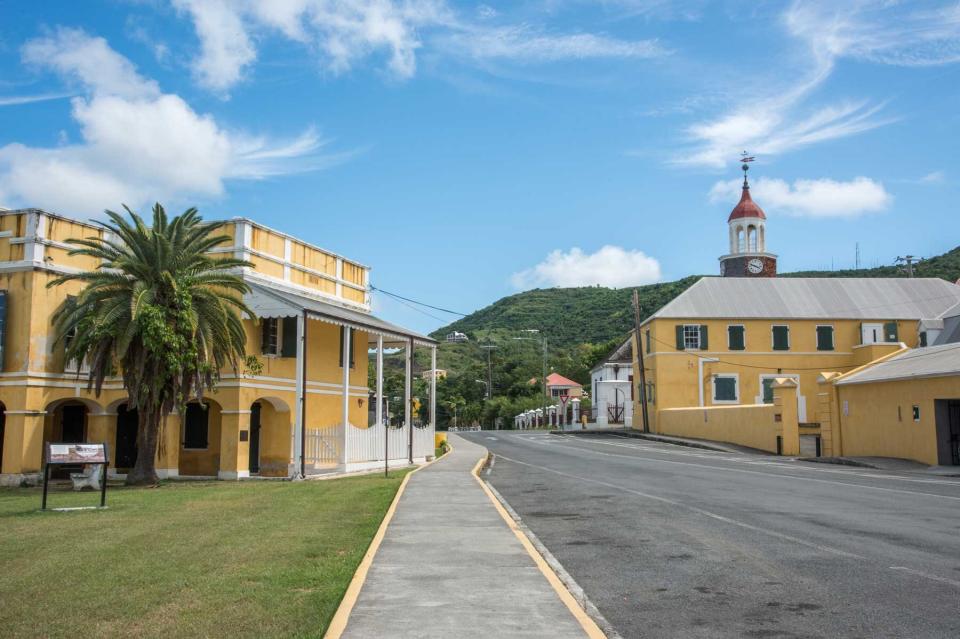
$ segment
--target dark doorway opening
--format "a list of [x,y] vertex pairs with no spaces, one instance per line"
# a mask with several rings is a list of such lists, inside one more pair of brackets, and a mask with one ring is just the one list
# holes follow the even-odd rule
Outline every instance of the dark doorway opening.
[[118,407],[116,429],[115,467],[119,470],[128,470],[133,468],[136,462],[137,456],[138,414],[137,409],[128,409],[127,403]]
[[936,432],[938,455],[938,464],[943,465],[960,465],[960,399],[952,400],[935,400],[935,410]]
[[258,401],[251,406],[250,429],[249,452],[249,472],[257,475],[260,471],[260,446],[261,424],[261,405]]
[[[62,406],[59,412],[59,427],[55,433],[54,441],[64,443],[85,443],[86,418],[87,408],[82,403],[70,403]],[[62,479],[69,478],[69,474],[73,472],[82,472],[82,465],[58,465],[53,467],[51,477]]]
[[3,455],[5,432],[5,406],[0,402],[0,473],[4,472],[3,469]]

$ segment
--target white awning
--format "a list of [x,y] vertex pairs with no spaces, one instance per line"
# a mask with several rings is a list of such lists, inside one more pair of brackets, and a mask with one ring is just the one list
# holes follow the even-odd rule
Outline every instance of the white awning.
[[384,337],[384,345],[390,347],[404,347],[411,339],[415,345],[432,347],[437,345],[436,341],[426,336],[378,318],[372,315],[333,304],[305,295],[275,288],[271,288],[248,281],[251,291],[244,295],[244,301],[257,316],[267,318],[292,317],[299,316],[305,312],[309,319],[345,326],[366,332],[371,336],[369,343],[375,343],[377,335]]

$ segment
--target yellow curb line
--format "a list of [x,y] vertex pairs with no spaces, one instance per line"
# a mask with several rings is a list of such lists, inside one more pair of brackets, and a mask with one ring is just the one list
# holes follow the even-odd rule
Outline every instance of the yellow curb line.
[[508,526],[514,533],[561,600],[580,624],[590,639],[606,639],[606,636],[596,623],[579,604],[526,535],[519,527],[479,475],[479,472],[487,458],[486,454],[477,463],[472,471],[473,475]]
[[[349,617],[356,603],[370,568],[396,510],[399,501],[411,476],[417,472],[440,460],[442,455],[416,468],[405,475],[398,490],[365,554],[353,576],[335,614],[332,618],[323,639],[339,639],[346,628]],[[453,450],[453,446],[448,444],[448,450],[444,456]]]

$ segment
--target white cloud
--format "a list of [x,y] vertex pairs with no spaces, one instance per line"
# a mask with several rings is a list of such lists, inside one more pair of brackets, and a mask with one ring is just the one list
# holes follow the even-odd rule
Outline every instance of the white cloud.
[[0,148],[0,194],[8,205],[38,206],[66,212],[94,214],[124,203],[139,207],[153,200],[165,201],[222,195],[226,179],[255,179],[295,171],[310,170],[333,160],[315,156],[323,143],[312,128],[292,140],[280,141],[225,129],[210,115],[196,113],[180,96],[163,93],[154,81],[141,77],[129,60],[112,50],[104,40],[74,29],[60,29],[50,36],[28,42],[23,49],[23,58],[40,67],[48,68],[81,84],[84,94],[71,100],[71,115],[79,127],[82,142],[43,149],[13,143]]
[[10,106],[28,104],[38,102],[61,99],[70,97],[74,94],[68,93],[49,93],[45,94],[28,95],[12,96],[0,96],[0,106]]
[[627,250],[617,246],[606,245],[590,255],[575,246],[566,253],[559,249],[550,252],[543,261],[531,268],[515,273],[511,277],[512,284],[520,290],[538,287],[570,287],[599,285],[613,287],[621,287],[651,283],[661,280],[660,264],[657,260],[637,250]]
[[937,170],[924,175],[917,181],[922,184],[941,184],[945,182],[946,178],[945,172],[941,170]]
[[231,87],[241,79],[244,68],[256,59],[256,51],[240,18],[232,6],[224,0],[173,0],[174,7],[190,14],[201,43],[201,52],[199,57],[194,60],[193,67],[194,74],[201,85],[221,93]]
[[865,100],[851,100],[830,104],[811,105],[813,94],[830,78],[840,59],[847,58],[907,66],[926,66],[947,64],[960,61],[960,5],[921,11],[897,2],[870,3],[861,1],[841,2],[815,0],[807,2],[794,1],[783,14],[781,22],[788,35],[801,45],[806,67],[800,70],[780,69],[777,76],[795,78],[789,83],[771,81],[740,87],[736,95],[737,104],[726,112],[690,126],[686,131],[690,144],[673,160],[677,163],[721,168],[734,161],[739,150],[744,149],[757,154],[780,154],[812,144],[850,136],[894,122],[895,117],[879,117],[885,103]]
[[194,73],[202,85],[223,94],[243,79],[244,72],[256,59],[256,35],[278,34],[303,45],[316,54],[321,68],[335,74],[347,72],[365,58],[385,55],[387,69],[392,77],[403,80],[416,74],[418,52],[428,46],[434,46],[445,54],[470,60],[505,59],[527,62],[550,62],[568,59],[603,58],[650,58],[669,53],[654,40],[629,41],[591,33],[552,33],[527,25],[493,26],[501,15],[486,4],[476,7],[474,20],[462,19],[442,0],[275,0],[271,2],[211,0],[172,0],[182,13],[192,18],[202,48],[193,62]]
[[[751,194],[754,200],[769,213],[782,212],[791,215],[820,218],[827,217],[853,217],[886,209],[894,199],[880,182],[864,177],[858,177],[845,182],[825,178],[819,179],[797,179],[791,185],[780,179],[761,177],[751,183]],[[740,179],[716,182],[709,193],[710,201],[733,204],[739,200],[742,185]]]
[[667,51],[654,40],[627,41],[589,33],[561,34],[548,34],[524,25],[485,29],[472,29],[449,36],[446,40],[448,49],[475,59],[508,58],[534,62],[548,62],[571,59],[604,58],[652,58],[667,55]]

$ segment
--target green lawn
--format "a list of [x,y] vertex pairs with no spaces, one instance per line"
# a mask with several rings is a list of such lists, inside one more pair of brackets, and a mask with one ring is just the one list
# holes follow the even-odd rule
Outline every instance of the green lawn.
[[[101,511],[39,512],[40,489],[0,489],[0,636],[12,637],[321,637],[406,472],[401,470],[386,479],[381,475],[309,482],[174,482],[155,488],[109,488],[106,509]],[[98,504],[98,493],[50,492],[48,507]]]

